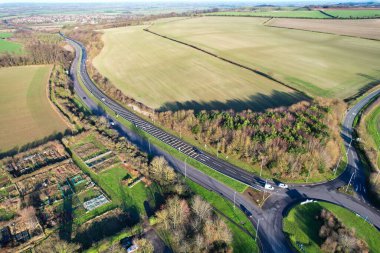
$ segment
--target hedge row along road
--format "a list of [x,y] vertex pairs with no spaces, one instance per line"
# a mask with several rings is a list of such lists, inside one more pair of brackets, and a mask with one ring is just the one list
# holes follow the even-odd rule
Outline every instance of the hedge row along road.
[[[360,111],[363,106],[370,102],[372,98],[380,94],[380,90],[371,93],[348,111],[344,120],[341,134],[344,141],[348,163],[345,171],[334,180],[317,184],[299,185],[300,184],[289,185],[289,189],[281,189],[277,187],[261,209],[253,203],[248,200],[239,193],[191,166],[187,165],[170,154],[153,145],[149,145],[147,139],[116,121],[120,117],[134,124],[139,130],[143,131],[196,160],[223,174],[259,190],[264,190],[264,179],[250,173],[199,150],[174,136],[169,134],[126,109],[105,95],[89,78],[86,68],[86,50],[81,43],[66,37],[66,41],[76,49],[76,57],[72,65],[70,73],[74,81],[75,90],[82,100],[90,109],[115,120],[115,128],[129,140],[144,151],[148,151],[152,154],[164,156],[177,171],[184,173],[192,180],[206,188],[223,196],[245,212],[258,231],[261,252],[289,252],[293,251],[282,230],[282,223],[283,217],[291,206],[307,199],[324,200],[347,208],[361,216],[380,230],[380,212],[367,203],[365,177],[364,172],[356,151],[352,143],[352,125],[355,117]],[[355,198],[339,192],[335,189],[349,183],[351,184],[359,197]],[[99,111],[99,106],[95,100],[91,98],[93,96],[116,114],[107,116],[105,112]],[[93,95],[88,97],[84,88]],[[83,82],[83,87],[79,84]]]

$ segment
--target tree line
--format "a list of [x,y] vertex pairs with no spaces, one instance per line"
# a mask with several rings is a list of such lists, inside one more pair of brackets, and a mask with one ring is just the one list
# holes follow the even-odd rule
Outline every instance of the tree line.
[[23,44],[25,53],[21,54],[15,54],[5,53],[0,56],[0,67],[5,67],[25,65],[44,64],[64,64],[64,66],[67,70],[70,63],[74,57],[73,53],[63,48],[63,44],[62,40],[57,38],[58,35],[52,34],[41,34],[41,33],[28,30],[17,30],[14,34],[14,38],[19,42]]
[[345,104],[339,100],[318,98],[312,101],[302,101],[287,108],[283,107],[268,110],[264,112],[254,112],[249,110],[241,112],[227,111],[201,111],[196,113],[192,110],[168,111],[155,114],[156,118],[161,125],[174,131],[182,136],[186,136],[194,139],[201,144],[205,144],[215,149],[220,155],[234,157],[251,166],[261,167],[274,177],[284,179],[299,179],[308,176],[316,176],[331,172],[341,155],[339,129],[341,118],[345,111]]

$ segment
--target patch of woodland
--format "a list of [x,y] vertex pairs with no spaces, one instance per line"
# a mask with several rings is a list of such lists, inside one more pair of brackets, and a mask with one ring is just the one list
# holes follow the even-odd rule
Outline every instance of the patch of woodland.
[[66,70],[67,68],[68,70],[70,63],[74,58],[74,54],[64,48],[64,44],[62,40],[58,34],[54,34],[42,33],[29,30],[17,30],[14,34],[14,39],[19,42],[23,44],[25,53],[21,54],[13,54],[7,53],[0,55],[0,67],[6,67],[26,65],[47,64],[63,64]]
[[322,220],[323,224],[319,231],[319,236],[323,241],[321,248],[324,252],[338,253],[340,252],[359,253],[368,253],[369,249],[367,243],[357,237],[354,230],[346,227],[334,216],[334,214],[323,208],[318,218]]
[[165,242],[170,245],[174,252],[233,252],[230,244],[232,240],[232,235],[227,225],[213,210],[210,204],[197,195],[186,199],[175,195],[170,197],[156,214],[158,223],[157,225],[162,238],[166,238]]
[[212,147],[224,156],[233,156],[249,165],[258,167],[263,166],[273,177],[285,179],[297,179],[304,178],[310,173],[310,177],[319,176],[332,171],[337,163],[341,154],[340,147],[340,123],[346,108],[345,104],[339,100],[318,98],[311,101],[303,101],[288,107],[282,107],[261,112],[254,112],[249,110],[240,112],[228,111],[201,111],[196,113],[192,110],[168,111],[155,114],[156,118],[164,127],[186,136],[193,138],[201,144],[205,144]]

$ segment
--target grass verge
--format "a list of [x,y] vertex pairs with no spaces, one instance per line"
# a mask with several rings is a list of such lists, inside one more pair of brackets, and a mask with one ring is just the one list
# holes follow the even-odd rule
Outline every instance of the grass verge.
[[246,230],[252,235],[255,235],[256,231],[252,224],[246,216],[238,207],[234,208],[232,203],[222,197],[216,193],[208,190],[190,180],[186,180],[186,182],[189,186],[193,192],[202,197],[208,202],[218,211],[227,217],[225,220],[233,235],[233,239],[232,244],[234,252],[259,252],[258,247],[256,243],[253,238],[246,233],[241,230],[236,224],[238,224]]
[[284,219],[284,230],[294,247],[299,250],[302,246],[305,252],[322,252],[320,246],[323,242],[319,235],[319,230],[322,225],[321,221],[315,219],[320,213],[323,208],[327,209],[335,215],[346,227],[355,229],[356,235],[359,238],[367,242],[371,252],[375,252],[380,246],[380,240],[378,240],[380,234],[378,230],[367,222],[362,218],[354,213],[342,207],[332,204],[324,202],[320,202],[316,203],[312,203],[303,205],[299,205],[293,208]]

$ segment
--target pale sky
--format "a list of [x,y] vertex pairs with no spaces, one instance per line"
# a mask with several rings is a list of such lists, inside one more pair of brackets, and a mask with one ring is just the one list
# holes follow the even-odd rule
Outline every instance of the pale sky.
[[[271,0],[267,1],[263,0],[152,0],[154,1],[148,0],[109,0],[111,1],[103,0],[0,0],[0,3],[18,3],[22,2],[29,3],[74,3],[89,2],[87,3],[96,2],[107,3],[111,3],[118,2],[116,3],[129,2],[138,2],[142,3],[157,2],[180,2],[184,3],[189,2],[242,2],[248,2],[253,4],[258,3],[258,4],[269,3],[299,3],[301,2],[306,4],[325,3],[353,2],[368,2],[368,0]],[[373,2],[379,2],[380,0],[376,0]]]

